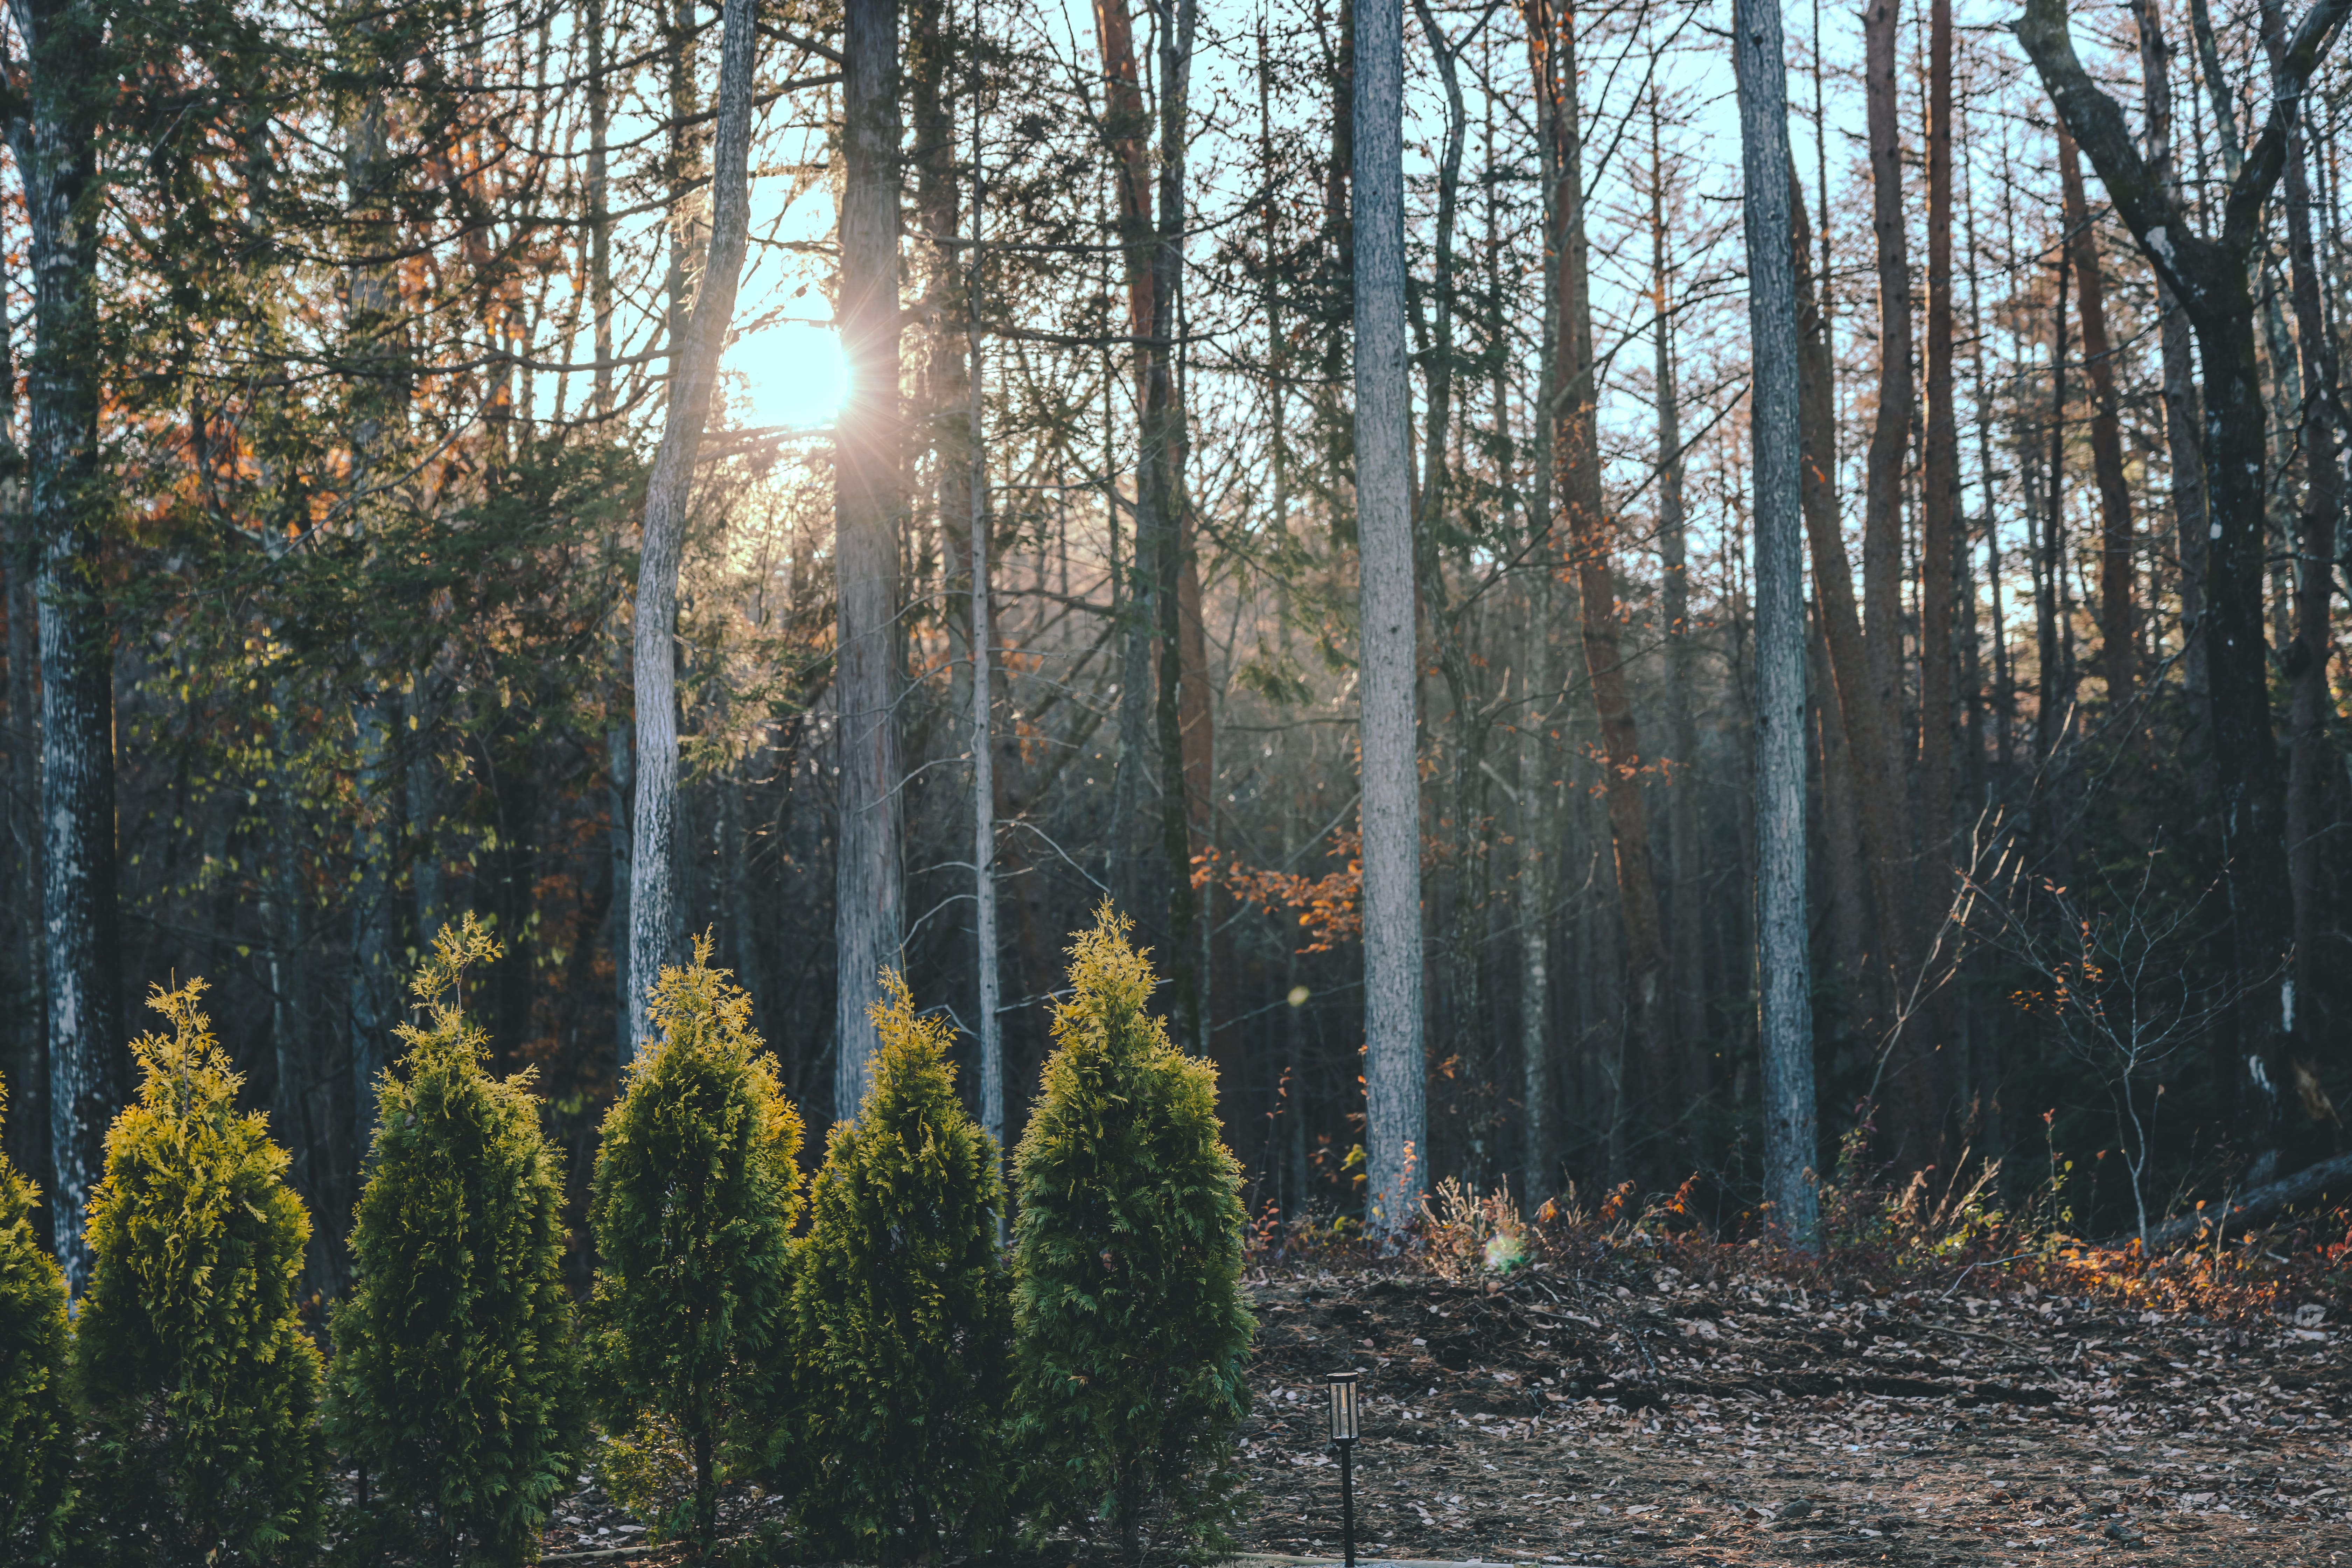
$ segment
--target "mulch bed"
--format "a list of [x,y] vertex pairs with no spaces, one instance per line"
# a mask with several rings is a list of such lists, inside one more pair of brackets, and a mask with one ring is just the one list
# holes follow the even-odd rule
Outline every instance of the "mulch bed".
[[1843,1560],[1944,1565],[2022,1563],[2072,1556],[2127,1563],[2332,1564],[2352,1558],[2352,1371],[2343,1334],[2315,1303],[2291,1315],[2226,1327],[2187,1314],[2129,1314],[2003,1282],[1852,1299],[1739,1276],[1705,1286],[1664,1266],[1604,1282],[1538,1268],[1503,1285],[1451,1285],[1424,1277],[1324,1276],[1268,1279],[1256,1289],[1262,1333],[1253,1379],[1260,1402],[1247,1438],[1259,1505],[1245,1541],[1250,1550],[1323,1554],[1338,1549],[1339,1473],[1327,1447],[1321,1373],[1347,1363],[1364,1372],[1365,1407],[1356,1467],[1360,1550],[1371,1556],[1464,1561],[1723,1564]]
[[[1980,1275],[1888,1295],[1827,1293],[1760,1274],[1699,1282],[1669,1267],[1615,1267],[1594,1278],[1538,1265],[1506,1283],[1451,1284],[1424,1275],[1306,1271],[1259,1276],[1250,1288],[1260,1325],[1244,1450],[1255,1498],[1240,1537],[1245,1552],[1328,1556],[1339,1551],[1339,1472],[1325,1440],[1324,1373],[1349,1364],[1364,1373],[1362,1438],[1356,1458],[1359,1551],[1369,1557],[1589,1564],[1784,1564],[1840,1561],[1957,1568],[2079,1559],[2125,1565],[2179,1563],[2311,1568],[2352,1564],[2352,1360],[2343,1331],[2318,1305],[2235,1323],[2115,1307]],[[630,1524],[591,1487],[563,1502],[545,1542],[551,1554],[629,1544]],[[769,1510],[747,1490],[728,1499],[728,1533],[748,1532]]]

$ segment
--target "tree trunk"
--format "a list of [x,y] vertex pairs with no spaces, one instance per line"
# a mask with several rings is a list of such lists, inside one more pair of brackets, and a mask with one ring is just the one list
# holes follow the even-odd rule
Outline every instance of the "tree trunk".
[[[398,700],[384,675],[383,650],[362,640],[352,647],[360,687],[352,704],[354,807],[352,837],[354,875],[350,901],[351,954],[345,1025],[353,1098],[353,1147],[366,1149],[373,1128],[376,1080],[384,1065],[391,1025],[396,1013],[394,977],[391,971],[394,787],[391,734]],[[360,377],[352,443],[352,494],[347,498],[352,528],[364,539],[373,504],[367,493],[378,484],[394,425],[405,415],[394,358],[397,349],[390,193],[381,189],[387,160],[385,108],[380,94],[369,91],[351,129],[346,158],[347,196],[358,256],[348,282],[346,333]]]
[[1160,776],[1162,853],[1166,862],[1166,944],[1171,1033],[1182,1050],[1195,1054],[1204,1048],[1202,973],[1203,953],[1192,864],[1194,809],[1208,805],[1211,726],[1201,666],[1205,655],[1185,471],[1188,445],[1175,366],[1179,299],[1188,199],[1185,184],[1190,75],[1198,0],[1154,0],[1159,49],[1158,211],[1150,254],[1152,316],[1143,391],[1139,486],[1152,494],[1149,510],[1157,522],[1155,616],[1158,686],[1155,715]]
[[[1906,927],[1895,912],[1909,908],[1908,852],[1902,829],[1904,792],[1898,765],[1900,723],[1872,677],[1830,468],[1825,459],[1834,439],[1829,359],[1811,266],[1811,234],[1792,165],[1789,168],[1797,305],[1801,510],[1812,565],[1815,599],[1835,681],[1835,696],[1853,776],[1864,856],[1879,937],[1866,1000],[1882,1037],[1893,1028],[1915,971]],[[1906,1130],[1929,1124],[1919,1049],[1908,1029],[1895,1036],[1891,1047],[1906,1056],[1892,1075]],[[1925,1151],[1914,1146],[1899,1157],[1925,1161]]]
[[[747,169],[756,40],[752,0],[727,0],[723,14],[709,253],[684,331],[673,341],[664,433],[648,478],[634,627],[633,665],[636,745],[630,896],[630,974],[640,995],[674,958],[675,848],[678,752],[674,641],[678,574],[697,458],[733,308],[748,234]],[[652,1026],[642,1006],[631,1006],[635,1049],[646,1049]]]
[[[1953,764],[1956,563],[1962,553],[1958,520],[1961,501],[1953,363],[1954,323],[1952,251],[1952,120],[1954,112],[1951,0],[1929,0],[1929,73],[1927,138],[1927,293],[1925,321],[1925,418],[1921,456],[1919,610],[1918,828],[1922,907],[1939,905],[1951,881],[1948,866],[1954,801]],[[1937,1044],[1949,1036],[1947,1008],[1934,1005]]]
[[1805,636],[1800,532],[1801,377],[1796,271],[1807,248],[1788,135],[1784,47],[1778,0],[1735,0],[1733,41],[1741,129],[1745,238],[1754,377],[1750,426],[1754,472],[1758,663],[1756,826],[1759,1024],[1764,1081],[1766,1194],[1777,1223],[1793,1246],[1811,1247],[1819,1226],[1812,1172],[1815,1131],[1806,884]]
[[[1118,747],[1112,810],[1121,902],[1134,913],[1161,900],[1161,892],[1149,884],[1150,847],[1142,807],[1144,772],[1148,761],[1152,639],[1158,624],[1160,537],[1164,521],[1148,441],[1139,449],[1131,555],[1124,572],[1113,562],[1118,579],[1113,597],[1124,606],[1118,703]],[[1149,112],[1141,89],[1127,0],[1097,0],[1096,17],[1104,73],[1104,132],[1118,157],[1114,171],[1115,220],[1123,260],[1139,405],[1149,405],[1158,351]]]
[[899,419],[898,152],[897,11],[877,0],[847,0],[844,15],[845,181],[841,209],[837,314],[850,374],[850,395],[837,425],[835,572],[838,620],[835,688],[839,726],[839,829],[836,840],[836,965],[835,1118],[853,1121],[865,1095],[877,1039],[866,1008],[880,996],[880,971],[899,963],[902,924],[896,706]]
[[[1887,748],[1886,771],[1902,798],[1904,768],[1899,726],[1905,704],[1902,592],[1904,573],[1903,495],[1914,410],[1913,343],[1901,142],[1895,76],[1900,0],[1869,0],[1864,12],[1865,99],[1879,322],[1877,399],[1866,458],[1862,570],[1866,663],[1881,709],[1896,726],[1886,737],[1852,735],[1858,747],[1895,742]],[[1909,927],[1912,901],[1906,897],[1895,907],[1881,910],[1881,920]],[[1908,854],[1895,885],[1907,893],[1911,880]]]
[[1681,1115],[1674,1015],[1641,774],[1643,767],[1617,624],[1620,617],[1613,567],[1613,525],[1605,513],[1597,421],[1597,363],[1593,345],[1581,163],[1582,139],[1572,14],[1544,0],[1530,0],[1528,8],[1539,91],[1548,101],[1548,131],[1554,145],[1553,231],[1547,242],[1558,248],[1559,333],[1552,461],[1581,604],[1580,632],[1601,728],[1603,781],[1627,949],[1626,1038],[1639,1051],[1648,1111],[1672,1121]]
[[1402,173],[1402,6],[1375,5],[1356,12],[1353,47],[1351,224],[1354,307],[1355,482],[1360,553],[1361,807],[1365,1020],[1367,1220],[1376,1230],[1392,1232],[1414,1219],[1425,1178],[1425,1091],[1423,1046],[1420,824],[1415,724],[1417,655],[1407,357]]
[[1671,963],[1676,1036],[1685,1052],[1681,1076],[1694,1101],[1709,1092],[1700,889],[1706,870],[1699,827],[1697,766],[1699,753],[1694,692],[1696,642],[1690,622],[1684,458],[1673,325],[1674,313],[1658,91],[1650,92],[1652,290],[1655,316],[1654,389],[1658,435],[1658,544],[1661,564],[1661,603],[1667,662],[1667,702],[1671,753],[1665,783],[1669,793]]
[[2101,667],[2111,707],[2130,702],[2136,689],[2137,639],[2135,553],[2130,501],[2126,483],[2114,353],[2105,326],[2104,281],[2095,235],[2087,206],[2076,143],[2062,131],[2058,142],[2064,219],[2079,294],[2084,369],[2091,396],[2090,420],[2095,480],[2100,503],[2102,559],[2100,615]]
[[[2328,828],[2326,789],[2333,754],[2328,731],[2333,705],[2328,681],[2333,652],[2330,610],[2338,526],[2343,514],[2337,365],[2325,315],[2314,238],[2306,115],[2297,115],[2287,141],[2283,183],[2303,396],[2300,418],[2305,483],[2299,516],[2294,585],[2295,629],[2284,661],[2289,680],[2289,767],[2285,808],[2289,876],[2294,896],[2292,987],[2285,1010],[2294,1087],[2310,1120],[2327,1123],[2339,1145],[2345,1131],[2319,1079],[2314,1057],[2316,1042],[2336,1037],[2328,1016],[2326,948],[2332,935],[2323,878],[2323,850]],[[2275,71],[2286,45],[2278,0],[2263,0],[2263,37]]]
[[[1414,522],[1417,584],[1430,608],[1430,637],[1451,706],[1452,753],[1449,784],[1452,867],[1444,925],[1452,1016],[1459,1037],[1466,1040],[1469,1154],[1492,1148],[1493,1076],[1483,981],[1486,807],[1486,714],[1459,612],[1453,601],[1438,544],[1450,500],[1449,449],[1455,426],[1454,247],[1465,118],[1456,49],[1425,0],[1413,0],[1413,8],[1434,57],[1445,95],[1444,129],[1437,172],[1437,207],[1425,355],[1423,467]],[[1481,1162],[1474,1161],[1468,1175],[1474,1186],[1484,1186]]]
[[112,629],[102,596],[95,286],[98,258],[96,129],[90,119],[105,94],[100,84],[74,77],[101,57],[96,12],[58,0],[14,6],[28,58],[29,92],[7,132],[24,190],[36,331],[26,378],[28,414],[26,527],[37,548],[36,587],[41,689],[40,806],[54,1244],[72,1293],[89,1287],[91,1257],[83,1236],[87,1201],[103,1172],[105,1131],[128,1095],[130,1072],[122,1028],[116,869]]

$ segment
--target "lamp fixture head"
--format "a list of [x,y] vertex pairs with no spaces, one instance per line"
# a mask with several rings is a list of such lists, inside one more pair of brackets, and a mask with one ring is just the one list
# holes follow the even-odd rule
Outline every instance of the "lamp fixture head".
[[1327,1373],[1327,1384],[1329,1399],[1329,1421],[1330,1441],[1335,1444],[1349,1444],[1357,1440],[1359,1434],[1359,1373],[1351,1369]]

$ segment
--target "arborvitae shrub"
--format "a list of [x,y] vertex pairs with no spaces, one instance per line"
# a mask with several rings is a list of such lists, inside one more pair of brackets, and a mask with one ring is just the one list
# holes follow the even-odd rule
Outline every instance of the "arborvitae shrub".
[[650,1006],[660,1037],[626,1069],[622,1097],[604,1120],[589,1215],[601,1261],[588,1309],[594,1397],[619,1463],[605,1465],[607,1484],[640,1512],[655,1503],[666,1453],[676,1454],[688,1483],[653,1522],[707,1545],[715,1529],[717,1484],[731,1468],[757,1463],[772,1424],[784,1339],[802,1124],[749,1023],[751,999],[708,965],[711,944],[699,939],[690,968],[663,968]]
[[438,1563],[532,1563],[550,1504],[570,1487],[581,1396],[571,1303],[562,1279],[563,1184],[560,1158],[542,1135],[529,1071],[499,1081],[482,1065],[487,1037],[463,1016],[459,987],[467,966],[498,959],[501,948],[467,913],[459,931],[443,928],[410,987],[427,1021],[396,1028],[408,1051],[379,1081],[373,1163],[350,1237],[356,1267],[355,1290],[337,1310],[326,1429],[341,1453],[363,1468],[379,1505],[371,1522],[388,1542],[412,1542]]
[[887,999],[869,1010],[881,1036],[872,1084],[853,1125],[836,1124],[811,1194],[812,1227],[800,1247],[792,1301],[797,1398],[775,1457],[802,1489],[795,1515],[804,1552],[864,1560],[939,1562],[984,1547],[1005,1521],[1005,1402],[1009,1388],[1010,1300],[995,1238],[1003,1197],[997,1145],[967,1116],[943,1054],[950,1036],[943,1019],[918,1016],[901,976],[885,973]]
[[[73,1452],[72,1414],[68,1394],[68,1335],[64,1278],[53,1258],[38,1243],[30,1222],[38,1191],[0,1153],[0,1561],[28,1563],[49,1561],[61,1546]],[[0,1114],[5,1110],[5,1089],[0,1089]]]
[[1233,1454],[1234,1429],[1247,1409],[1243,1367],[1255,1327],[1239,1289],[1244,1223],[1237,1163],[1220,1141],[1213,1068],[1178,1051],[1146,1008],[1155,981],[1147,959],[1125,940],[1129,925],[1106,904],[1072,949],[1071,995],[1056,1006],[1052,1029],[1057,1044],[1015,1158],[1017,1408],[1036,1530],[1103,1528],[1132,1561],[1158,1544],[1223,1550],[1239,1482]]
[[310,1224],[284,1179],[289,1156],[268,1140],[265,1116],[236,1111],[239,1085],[198,1006],[204,982],[150,997],[173,1030],[131,1043],[142,1077],[137,1098],[108,1131],[105,1175],[90,1197],[87,1232],[96,1268],[74,1334],[74,1363],[87,1420],[77,1561],[228,1564],[314,1561],[323,1456],[315,1417],[320,1372],[319,1354],[299,1322],[297,1286]]

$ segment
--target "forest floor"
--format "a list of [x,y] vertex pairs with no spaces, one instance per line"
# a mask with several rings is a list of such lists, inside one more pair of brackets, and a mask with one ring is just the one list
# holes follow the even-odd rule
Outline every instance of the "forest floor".
[[[2352,1351],[2344,1325],[2315,1300],[2224,1323],[2189,1313],[2132,1310],[1951,1269],[1911,1290],[1830,1292],[1774,1275],[1721,1271],[1706,1282],[1669,1267],[1616,1265],[1591,1276],[1538,1264],[1504,1281],[1455,1285],[1425,1274],[1300,1270],[1255,1275],[1249,1291],[1260,1323],[1243,1447],[1254,1495],[1238,1542],[1248,1555],[1334,1557],[1339,1550],[1339,1468],[1328,1444],[1323,1373],[1347,1364],[1363,1373],[1364,1407],[1355,1465],[1360,1555],[1420,1561],[1688,1565],[1692,1568],[1839,1562],[1963,1568],[2082,1558],[2116,1564],[2323,1568],[2352,1563]],[[550,1555],[627,1546],[643,1534],[591,1487],[562,1504],[545,1543]],[[749,1530],[768,1511],[755,1492],[729,1498],[726,1534]]]
[[1339,1475],[1328,1446],[1322,1373],[1350,1362],[1365,1373],[1366,1404],[1356,1464],[1359,1553],[1391,1559],[1713,1565],[1846,1561],[1954,1567],[2087,1557],[2125,1564],[2327,1565],[2352,1561],[2352,1363],[2342,1328],[2315,1301],[2284,1316],[2223,1325],[2189,1314],[2118,1311],[2001,1281],[1843,1297],[1734,1274],[1706,1285],[1663,1266],[1606,1283],[1537,1268],[1507,1285],[1452,1285],[1426,1277],[1289,1277],[1256,1288],[1260,1329],[1247,1449],[1258,1500],[1248,1550],[1322,1557],[1338,1551]]

